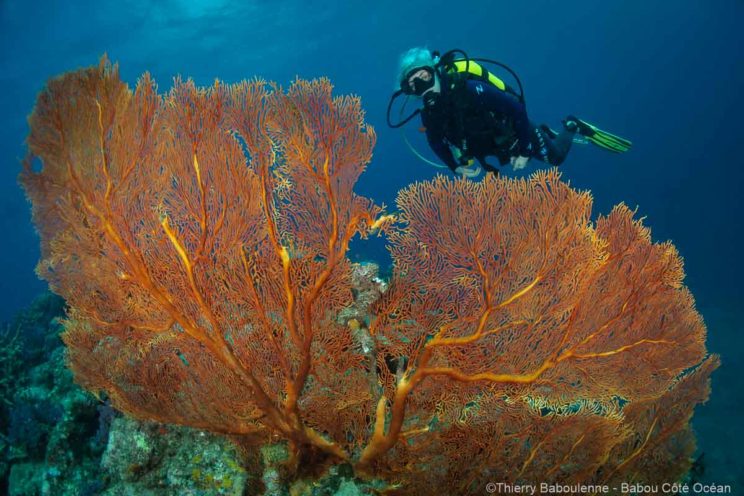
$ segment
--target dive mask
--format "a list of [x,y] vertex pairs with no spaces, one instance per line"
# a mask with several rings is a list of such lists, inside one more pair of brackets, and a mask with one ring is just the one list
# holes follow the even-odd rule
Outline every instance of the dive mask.
[[[408,95],[413,95],[420,96],[433,87],[435,83],[435,76],[434,69],[428,66],[421,66],[413,69],[409,71],[401,82],[401,88],[402,92]],[[428,74],[428,78],[418,77],[412,78],[418,71],[424,71]]]

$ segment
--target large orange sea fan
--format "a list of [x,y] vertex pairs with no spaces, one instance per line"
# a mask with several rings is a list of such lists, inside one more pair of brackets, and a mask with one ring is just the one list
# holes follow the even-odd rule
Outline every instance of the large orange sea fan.
[[[99,66],[68,73],[48,82],[30,118],[29,155],[20,179],[31,201],[43,249],[37,271],[70,305],[63,337],[77,382],[93,392],[106,392],[116,407],[136,417],[192,426],[225,434],[246,445],[278,437],[289,442],[294,467],[321,469],[331,463],[351,463],[360,475],[380,477],[402,494],[431,494],[433,487],[451,494],[482,494],[486,482],[604,483],[676,479],[688,469],[695,443],[688,425],[694,405],[708,398],[708,378],[719,362],[705,351],[705,327],[684,284],[681,258],[671,243],[652,243],[649,230],[623,205],[592,223],[590,194],[574,190],[553,171],[522,180],[487,178],[481,182],[440,178],[408,186],[398,197],[397,223],[353,189],[371,157],[376,135],[366,124],[358,97],[333,97],[329,80],[297,81],[286,90],[259,80],[201,88],[178,78],[170,91],[161,95],[150,75],[142,75],[134,91],[119,79],[118,70],[104,59]],[[370,320],[348,327],[338,316],[355,301],[348,247],[352,237],[386,230],[395,267],[388,291],[370,309]]]

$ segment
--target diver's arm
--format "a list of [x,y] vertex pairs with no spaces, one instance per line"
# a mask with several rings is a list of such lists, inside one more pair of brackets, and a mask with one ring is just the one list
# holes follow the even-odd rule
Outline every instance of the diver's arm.
[[469,91],[482,102],[485,107],[495,112],[508,116],[513,124],[515,133],[518,140],[518,145],[514,155],[530,157],[530,125],[525,106],[513,96],[488,84],[478,81],[471,80],[467,83]]

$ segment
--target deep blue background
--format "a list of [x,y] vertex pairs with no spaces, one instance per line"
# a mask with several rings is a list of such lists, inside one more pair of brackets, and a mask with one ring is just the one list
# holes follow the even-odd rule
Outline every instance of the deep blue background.
[[[709,406],[700,409],[696,424],[709,465],[708,479],[735,483],[744,491],[744,476],[735,446],[744,440],[742,428],[735,420],[742,408],[742,389],[737,382],[742,372],[741,306],[744,301],[744,265],[739,254],[742,246],[742,125],[744,77],[742,21],[744,4],[741,0],[623,1],[399,1],[351,2],[331,9],[322,2],[296,0],[239,2],[212,1],[30,2],[0,0],[0,226],[3,242],[0,246],[0,321],[7,319],[44,287],[31,272],[38,257],[37,240],[29,220],[29,209],[15,181],[27,129],[25,119],[45,79],[60,72],[95,63],[103,52],[120,64],[123,78],[132,84],[143,71],[150,71],[165,91],[176,74],[193,77],[198,84],[210,84],[215,77],[230,82],[258,75],[285,85],[295,77],[330,76],[339,93],[358,93],[379,136],[374,158],[358,190],[391,206],[397,190],[413,180],[428,178],[438,171],[412,157],[398,133],[385,127],[384,114],[394,82],[398,55],[410,46],[425,45],[433,49],[462,48],[473,56],[493,57],[513,66],[525,85],[531,118],[556,124],[570,112],[634,140],[633,152],[619,157],[588,146],[576,147],[562,169],[574,186],[594,192],[596,212],[607,213],[613,204],[624,201],[645,216],[656,240],[672,239],[686,260],[687,280],[708,323],[710,349],[722,353],[724,366],[714,376],[714,394]],[[409,125],[409,136],[421,143],[415,125]],[[364,247],[369,254],[380,246]]]

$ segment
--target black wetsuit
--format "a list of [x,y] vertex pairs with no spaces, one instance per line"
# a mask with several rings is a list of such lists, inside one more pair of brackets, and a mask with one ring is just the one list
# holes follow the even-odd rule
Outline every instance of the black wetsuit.
[[[524,156],[537,159],[556,166],[563,162],[571,147],[574,131],[565,130],[555,135],[529,121],[524,105],[514,96],[485,82],[471,79],[452,85],[445,77],[441,85],[441,93],[426,102],[421,114],[429,144],[438,157],[453,171],[474,157],[489,171],[497,170],[485,160],[485,156],[496,156],[501,165],[508,164],[511,157]],[[453,155],[451,145],[462,153],[461,164]]]

